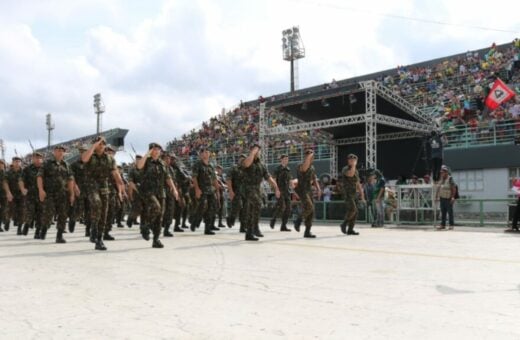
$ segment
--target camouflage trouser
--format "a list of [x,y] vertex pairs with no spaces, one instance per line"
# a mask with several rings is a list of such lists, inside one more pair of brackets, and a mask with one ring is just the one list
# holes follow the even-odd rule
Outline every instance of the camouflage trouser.
[[248,194],[243,196],[243,211],[244,209],[243,221],[241,221],[246,229],[246,232],[254,232],[254,230],[259,223],[261,207],[262,205],[262,195],[258,187],[248,187],[243,191]]
[[116,216],[116,212],[120,209],[121,203],[121,202],[117,193],[110,192],[109,196],[108,197],[108,206],[107,217],[105,223],[105,232],[108,232],[112,230],[112,225]]
[[80,196],[76,198],[73,208],[71,211],[71,214],[69,214],[69,219],[71,219],[75,221],[81,220],[83,218],[85,226],[89,224],[88,202],[88,198],[86,193],[82,191],[81,190]]
[[88,198],[89,214],[90,216],[91,230],[96,230],[98,235],[102,235],[104,233],[107,217],[108,212],[109,196],[108,192],[92,191],[87,194]]
[[219,220],[219,224],[223,223],[222,222],[222,219],[225,213],[224,210],[225,207],[224,202],[224,191],[222,191],[220,192],[219,201],[219,205],[217,209],[217,215]]
[[135,221],[136,220],[138,216],[140,216],[142,225],[144,222],[144,215],[145,215],[143,199],[141,195],[141,194],[134,193],[133,198],[131,202],[130,218]]
[[194,190],[190,189],[189,194],[191,205],[189,212],[189,220],[192,224],[198,220],[198,216],[196,214],[198,210],[198,208],[199,200],[195,197],[195,193]]
[[9,204],[9,213],[12,219],[15,226],[22,226],[25,221],[25,196],[18,196],[18,195],[13,197],[13,199]]
[[43,211],[42,226],[48,228],[53,220],[54,216],[57,216],[57,229],[62,231],[65,230],[65,224],[67,219],[69,204],[68,197],[66,192],[58,193],[51,193],[47,192],[47,195],[43,204],[44,208]]
[[188,192],[182,192],[180,198],[179,196],[179,201],[175,201],[174,214],[175,222],[176,220],[175,225],[178,226],[181,224],[181,217],[182,219],[182,224],[184,225],[187,217],[190,210],[191,204],[191,200]]
[[231,206],[228,217],[233,221],[235,221],[235,220],[238,215],[240,223],[243,223],[244,219],[245,211],[244,204],[244,200],[241,195],[241,194],[236,193],[232,201],[231,202]]
[[26,216],[25,223],[29,226],[36,225],[36,227],[40,227],[42,225],[43,209],[43,204],[39,201],[39,197],[35,196],[28,196],[26,202]]
[[311,191],[310,193],[302,193],[297,195],[300,197],[301,205],[302,205],[301,209],[301,213],[300,217],[306,227],[311,227],[314,216],[314,204]]
[[162,224],[165,229],[169,228],[172,223],[175,211],[175,204],[176,200],[175,199],[172,195],[168,194],[164,202],[164,216],[163,214]]
[[287,222],[290,216],[291,212],[291,199],[289,194],[285,194],[280,196],[276,203],[273,216],[272,218],[273,220],[280,216],[281,216],[282,220],[282,224],[285,225]]
[[8,223],[8,205],[7,198],[4,196],[6,195],[1,195],[0,198],[0,222],[6,224]]
[[204,221],[206,230],[209,230],[212,226],[214,222],[218,205],[215,193],[208,194],[204,192],[197,201],[197,209],[194,215],[194,222],[196,226],[199,226],[202,220]]
[[147,220],[147,224],[152,231],[154,236],[157,237],[160,235],[162,224],[162,219],[164,214],[165,204],[165,197],[159,197],[153,194],[147,194],[144,203],[145,203],[144,207],[146,212]]
[[346,212],[344,220],[344,224],[348,225],[349,228],[353,228],[356,221],[357,216],[358,212],[355,196],[353,195],[348,195],[345,197],[346,211]]

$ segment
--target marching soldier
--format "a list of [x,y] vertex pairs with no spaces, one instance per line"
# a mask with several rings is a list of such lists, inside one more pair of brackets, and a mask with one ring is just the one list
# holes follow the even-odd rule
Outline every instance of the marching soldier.
[[249,156],[243,160],[242,165],[243,176],[242,187],[242,196],[244,199],[244,206],[245,212],[244,216],[245,220],[244,222],[246,230],[245,241],[258,241],[258,237],[263,237],[260,231],[259,226],[260,211],[262,203],[262,198],[260,188],[262,180],[267,180],[273,189],[274,189],[276,198],[280,198],[280,193],[276,183],[269,174],[267,169],[263,163],[262,164],[259,157],[260,153],[260,146],[255,144],[251,147]]
[[22,165],[22,160],[19,156],[12,157],[12,165],[11,169],[7,172],[6,177],[9,187],[10,191],[13,196],[13,198],[9,205],[9,211],[14,224],[17,228],[17,235],[22,235],[22,227],[25,220],[25,199],[27,192],[23,180]]
[[[171,191],[167,191],[164,204],[163,229],[163,237],[171,237],[175,236],[169,231],[169,229],[173,221],[174,214],[175,210],[175,202],[176,200]],[[171,165],[171,156],[167,153],[163,153],[162,158],[166,168],[167,172],[172,179],[172,181],[176,182],[175,174]]]
[[243,160],[247,158],[246,154],[240,154],[238,163],[230,169],[227,178],[227,185],[229,192],[229,198],[231,202],[231,208],[228,216],[226,221],[229,228],[233,227],[234,224],[237,217],[239,217],[240,225],[240,232],[245,234],[245,225],[243,224],[244,216],[245,209],[243,209],[243,198],[241,194],[242,178],[243,177],[242,168],[241,168]]
[[219,187],[215,172],[212,165],[209,162],[210,152],[206,147],[202,147],[199,151],[199,155],[200,159],[193,165],[192,175],[195,193],[195,198],[197,201],[197,207],[193,217],[191,228],[193,232],[197,226],[198,228],[203,218],[205,225],[205,229],[204,234],[209,235],[215,235],[214,230],[220,230],[217,228],[212,228],[218,207],[219,195]]
[[270,222],[270,227],[274,229],[277,217],[281,215],[282,219],[281,230],[283,232],[289,232],[292,230],[287,228],[287,223],[291,213],[291,194],[290,192],[292,188],[292,177],[290,168],[288,167],[288,163],[289,159],[287,155],[281,155],[280,160],[281,164],[277,168],[274,173],[274,177],[280,191],[280,197],[277,201],[274,211],[273,216]]
[[12,195],[10,192],[8,184],[6,180],[6,172],[5,168],[6,164],[4,160],[0,160],[0,232],[5,232],[1,225],[2,222],[5,227],[5,231],[9,231],[8,208],[8,204],[12,199]]
[[[113,175],[108,179],[109,183],[108,188],[109,192],[108,201],[108,210],[107,214],[106,223],[104,230],[103,240],[110,241],[116,240],[110,233],[112,229],[116,213],[120,207],[122,198],[119,197],[118,191],[118,185],[115,180]],[[115,148],[110,145],[106,145],[105,152],[115,161],[115,156],[116,152]],[[119,176],[118,177],[122,180],[116,165],[116,170]]]
[[124,187],[114,159],[109,154],[105,153],[106,142],[104,138],[100,136],[95,138],[91,147],[82,154],[81,158],[85,166],[86,181],[85,186],[88,199],[88,203],[90,215],[89,220],[91,229],[90,234],[90,241],[95,244],[95,249],[103,251],[107,249],[103,242],[107,220],[109,193],[109,179],[112,177],[117,185],[118,194],[121,199],[124,193]]
[[218,228],[225,228],[224,224],[222,223],[222,219],[225,212],[224,213],[225,207],[225,197],[224,195],[227,188],[223,175],[223,169],[221,165],[217,165],[216,168],[216,175],[219,187],[219,205],[217,210],[218,220]]
[[354,227],[358,213],[358,209],[356,203],[356,193],[359,192],[361,196],[361,200],[365,202],[364,191],[360,183],[359,175],[357,169],[356,169],[358,157],[352,153],[347,156],[347,166],[344,167],[341,172],[341,185],[346,206],[346,212],[344,221],[342,222],[340,226],[342,233],[349,235],[359,235],[359,232],[354,231]]
[[[125,195],[119,205],[118,208],[115,213],[115,221],[118,228],[124,228],[123,224],[122,223],[124,220],[124,216],[128,206],[128,197]],[[127,192],[126,188],[128,187],[128,182],[123,175],[123,167],[120,165],[118,165],[117,168],[122,181],[125,188],[125,192]]]
[[57,215],[57,230],[56,243],[67,243],[63,237],[67,216],[68,206],[73,204],[74,200],[74,181],[72,173],[68,164],[63,158],[66,150],[64,146],[59,145],[54,148],[54,158],[46,161],[40,169],[37,175],[37,183],[40,202],[44,203],[44,212],[42,222],[42,228],[40,232],[40,239],[44,240],[48,229],[54,216]]
[[85,236],[90,238],[90,225],[88,207],[88,200],[86,186],[86,181],[85,164],[81,158],[82,155],[87,151],[86,146],[80,146],[78,149],[80,154],[80,158],[71,165],[71,170],[73,174],[75,182],[75,192],[76,198],[73,206],[69,214],[69,221],[68,226],[70,233],[74,232],[76,221],[83,219],[85,226]]
[[297,167],[297,174],[298,184],[295,190],[300,199],[302,205],[300,214],[295,222],[295,230],[299,232],[302,221],[304,222],[305,228],[304,238],[315,238],[316,236],[311,233],[311,229],[314,215],[314,203],[312,189],[313,185],[315,187],[318,197],[321,196],[321,192],[314,167],[312,164],[314,159],[314,153],[312,149],[307,149],[305,152],[304,162]]
[[40,239],[40,233],[42,225],[43,206],[38,197],[37,175],[41,168],[43,163],[43,154],[35,151],[32,156],[32,163],[23,169],[23,180],[27,190],[26,203],[26,219],[22,234],[27,236],[29,228],[33,228],[35,225],[35,230],[34,239]]
[[164,163],[160,158],[162,148],[160,144],[156,143],[150,143],[148,154],[137,162],[137,169],[142,170],[142,182],[140,188],[141,193],[146,198],[144,199],[146,213],[147,223],[142,230],[142,235],[145,240],[149,240],[149,228],[151,227],[153,234],[153,239],[152,248],[164,248],[163,244],[159,240],[162,224],[162,220],[164,212],[166,191],[166,185],[176,199],[178,199],[178,193],[175,185]]
[[135,164],[130,168],[128,176],[128,197],[130,201],[131,205],[131,209],[129,215],[127,219],[127,225],[130,229],[137,220],[137,217],[140,216],[140,222],[142,227],[145,222],[145,212],[143,208],[144,204],[142,194],[141,196],[139,190],[141,183],[141,171],[138,170],[136,164],[142,159],[142,155],[135,155]]
[[[184,228],[185,229],[189,228],[186,225],[186,221],[189,211],[191,207],[191,201],[189,192],[191,185],[191,177],[189,173],[183,168],[178,164],[177,158],[174,154],[171,157],[172,164],[172,168],[174,171],[177,182],[177,188],[179,192],[179,200],[175,202],[174,213],[175,223],[174,232],[184,232]],[[182,220],[182,228],[181,225],[181,218]]]

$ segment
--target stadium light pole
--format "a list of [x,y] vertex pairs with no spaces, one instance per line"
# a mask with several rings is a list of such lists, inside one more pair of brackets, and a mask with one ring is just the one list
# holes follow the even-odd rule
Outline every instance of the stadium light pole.
[[1,159],[5,160],[5,147],[3,139],[0,139],[0,145]]
[[55,126],[53,122],[52,123],[52,118],[51,113],[48,113],[46,116],[46,128],[48,132],[48,138],[47,149],[47,153],[51,152],[50,151],[51,142],[52,130],[56,129],[55,128]]
[[96,133],[98,136],[101,132],[101,116],[105,111],[105,106],[101,98],[101,94],[99,93],[94,95],[94,103],[95,113],[97,116],[97,120]]
[[291,92],[295,92],[295,71],[294,62],[297,60],[305,57],[305,50],[298,26],[292,26],[294,27],[282,31],[282,44],[283,60],[290,61],[290,81],[291,83],[290,88]]

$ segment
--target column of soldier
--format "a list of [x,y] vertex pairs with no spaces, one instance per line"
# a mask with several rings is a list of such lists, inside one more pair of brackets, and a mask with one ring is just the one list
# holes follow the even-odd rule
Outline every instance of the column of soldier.
[[[85,234],[98,250],[107,250],[103,241],[113,241],[112,225],[122,228],[123,215],[128,211],[126,224],[129,228],[138,223],[142,238],[148,242],[152,235],[152,248],[164,248],[159,236],[173,237],[170,227],[175,219],[174,232],[195,231],[204,222],[204,234],[211,235],[225,226],[222,221],[224,215],[224,191],[228,191],[230,207],[226,220],[227,227],[232,228],[238,218],[240,225],[240,232],[245,234],[245,241],[258,241],[263,235],[259,229],[260,212],[262,205],[261,183],[264,179],[271,185],[277,200],[270,226],[274,230],[277,216],[281,217],[281,232],[291,232],[287,225],[292,212],[292,196],[302,202],[294,223],[294,229],[299,232],[303,222],[305,238],[316,238],[311,232],[314,214],[314,196],[321,196],[321,191],[313,165],[314,151],[306,148],[304,160],[297,168],[297,178],[293,179],[286,154],[280,157],[280,163],[272,177],[260,158],[260,145],[251,145],[249,154],[240,155],[238,163],[230,169],[225,183],[220,165],[214,168],[210,161],[210,151],[203,146],[199,151],[199,158],[192,167],[191,173],[179,164],[175,155],[164,152],[160,144],[151,142],[146,156],[135,155],[135,163],[129,171],[127,181],[122,175],[122,168],[116,165],[114,157],[116,150],[105,142],[104,137],[96,137],[89,147],[79,147],[80,159],[70,165],[64,159],[66,148],[62,144],[54,147],[52,156],[44,161],[43,153],[33,152],[31,164],[23,167],[21,158],[14,157],[10,166],[0,159],[0,232],[8,231],[12,220],[18,235],[25,236],[34,228],[34,239],[45,240],[52,225],[56,225],[56,243],[67,243],[63,234],[74,232],[77,220],[85,224]],[[351,153],[341,173],[341,187],[345,198],[346,216],[340,228],[343,233],[349,235],[359,235],[353,228],[357,216],[356,197],[357,192],[364,199],[356,167],[358,158]]]

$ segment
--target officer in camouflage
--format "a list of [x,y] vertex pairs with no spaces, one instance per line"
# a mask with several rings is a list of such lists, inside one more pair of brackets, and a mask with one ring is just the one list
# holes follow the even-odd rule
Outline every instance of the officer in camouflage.
[[246,230],[245,241],[258,241],[258,237],[263,237],[259,229],[260,210],[262,203],[262,196],[260,186],[263,180],[267,180],[275,192],[276,199],[280,197],[280,192],[276,183],[269,174],[267,169],[264,164],[260,161],[260,147],[258,144],[254,144],[250,149],[250,154],[243,160],[242,165],[243,176],[241,192],[242,196],[244,199],[244,207],[245,211],[244,218],[244,222]]
[[[174,235],[169,230],[173,221],[174,214],[175,210],[175,204],[176,200],[171,191],[167,191],[164,204],[163,229],[163,237],[173,237]],[[163,153],[161,158],[169,175],[174,183],[177,183],[176,179],[175,174],[171,165],[171,155],[167,153]]]
[[247,158],[247,155],[241,154],[239,157],[238,163],[232,167],[229,171],[227,178],[227,185],[229,192],[229,198],[231,202],[231,208],[229,214],[227,218],[227,224],[229,228],[233,227],[236,217],[239,217],[240,225],[240,232],[245,232],[245,225],[243,225],[244,216],[245,209],[243,209],[243,198],[241,194],[242,179],[243,175],[242,168],[242,164],[243,160]]
[[40,239],[40,234],[42,223],[43,207],[39,199],[37,181],[37,176],[39,171],[43,164],[43,154],[35,151],[32,155],[32,163],[23,169],[23,180],[27,190],[26,203],[26,218],[23,230],[23,234],[27,236],[29,228],[33,228],[35,225],[35,230],[34,239]]
[[74,204],[74,180],[72,172],[68,164],[64,159],[64,155],[67,149],[64,146],[58,145],[54,147],[53,155],[53,159],[47,160],[39,170],[37,177],[37,183],[40,201],[44,204],[44,212],[42,222],[42,228],[40,232],[40,239],[45,239],[47,231],[54,216],[57,215],[57,230],[56,243],[67,243],[63,237],[69,205]]
[[210,152],[206,147],[202,147],[199,151],[199,160],[193,165],[192,176],[195,193],[195,198],[197,201],[197,206],[196,211],[193,216],[193,220],[191,226],[191,230],[194,231],[200,224],[203,218],[205,225],[205,229],[204,234],[209,235],[215,235],[214,230],[220,230],[217,228],[212,228],[218,207],[219,197],[219,187],[214,168],[209,162]]
[[293,189],[292,184],[292,177],[290,168],[288,167],[289,157],[286,155],[281,155],[280,160],[281,164],[277,167],[274,173],[274,177],[280,191],[280,197],[277,201],[274,211],[273,216],[270,222],[270,227],[274,229],[277,217],[281,215],[282,219],[281,230],[283,232],[289,232],[292,230],[287,227],[287,223],[291,213],[291,190]]
[[[189,192],[191,186],[191,176],[186,169],[183,168],[179,163],[176,156],[172,154],[171,158],[172,164],[172,168],[175,174],[175,178],[177,181],[177,186],[179,193],[179,200],[175,202],[174,213],[175,223],[174,232],[184,232],[184,228],[185,229],[189,228],[186,225],[186,220],[190,210],[191,206],[191,201]],[[180,226],[182,221],[182,227]]]
[[95,138],[91,147],[80,156],[85,166],[85,185],[90,215],[89,217],[91,229],[90,236],[90,241],[95,243],[95,249],[103,251],[107,249],[103,242],[107,217],[109,200],[109,179],[113,178],[117,186],[118,194],[120,200],[124,195],[124,186],[116,166],[115,160],[109,155],[105,153],[106,141],[103,137],[99,136]]
[[136,165],[138,161],[142,159],[142,155],[135,155],[135,164],[130,168],[128,176],[128,197],[131,204],[131,209],[129,215],[127,219],[127,225],[130,229],[137,220],[137,217],[140,216],[140,221],[142,227],[145,220],[145,212],[143,208],[144,204],[142,194],[141,196],[139,190],[141,183],[141,171],[138,170]]
[[360,183],[359,175],[356,168],[358,159],[357,155],[351,154],[347,155],[347,165],[342,169],[340,181],[346,206],[346,212],[344,221],[342,222],[340,226],[342,233],[349,235],[359,235],[359,232],[354,231],[354,227],[358,212],[356,201],[356,193],[359,192],[362,201],[365,202],[364,191]]
[[90,237],[90,225],[88,215],[88,198],[86,192],[85,181],[86,183],[85,174],[85,165],[82,160],[81,157],[88,148],[82,145],[78,147],[80,158],[70,165],[73,174],[75,182],[75,201],[69,212],[69,219],[68,226],[69,232],[74,233],[76,222],[83,219],[85,226],[85,236]]
[[318,197],[321,197],[321,190],[319,185],[314,167],[312,164],[314,159],[314,151],[311,149],[305,149],[305,157],[303,163],[298,166],[297,171],[297,175],[298,183],[295,190],[300,199],[302,206],[300,215],[295,222],[295,230],[299,232],[302,221],[304,222],[305,228],[304,238],[315,238],[316,236],[311,233],[311,229],[314,215],[314,204],[312,188],[314,186]]
[[9,231],[9,226],[8,205],[13,198],[10,192],[8,184],[6,180],[6,164],[4,160],[0,160],[0,232],[5,232],[1,225],[3,223],[5,227],[5,231]]
[[[104,231],[103,240],[108,241],[112,241],[116,239],[109,233],[112,231],[113,224],[116,214],[120,207],[123,198],[120,198],[118,187],[113,175],[108,180],[109,184],[108,185],[109,194],[108,199],[108,210],[105,225]],[[105,153],[109,155],[115,162],[116,149],[108,143],[105,148]],[[119,177],[122,180],[118,170]],[[117,165],[116,168],[117,171]]]
[[221,165],[217,165],[216,168],[216,175],[219,186],[219,199],[217,212],[218,220],[218,228],[225,228],[225,226],[222,222],[223,217],[225,213],[225,192],[227,188],[227,186],[224,179],[223,172],[223,168]]
[[22,161],[20,157],[16,156],[12,158],[12,164],[11,169],[7,171],[6,178],[10,191],[13,196],[13,198],[9,205],[9,212],[14,224],[17,228],[17,235],[22,235],[22,227],[25,220],[25,204],[27,191],[23,182]]

